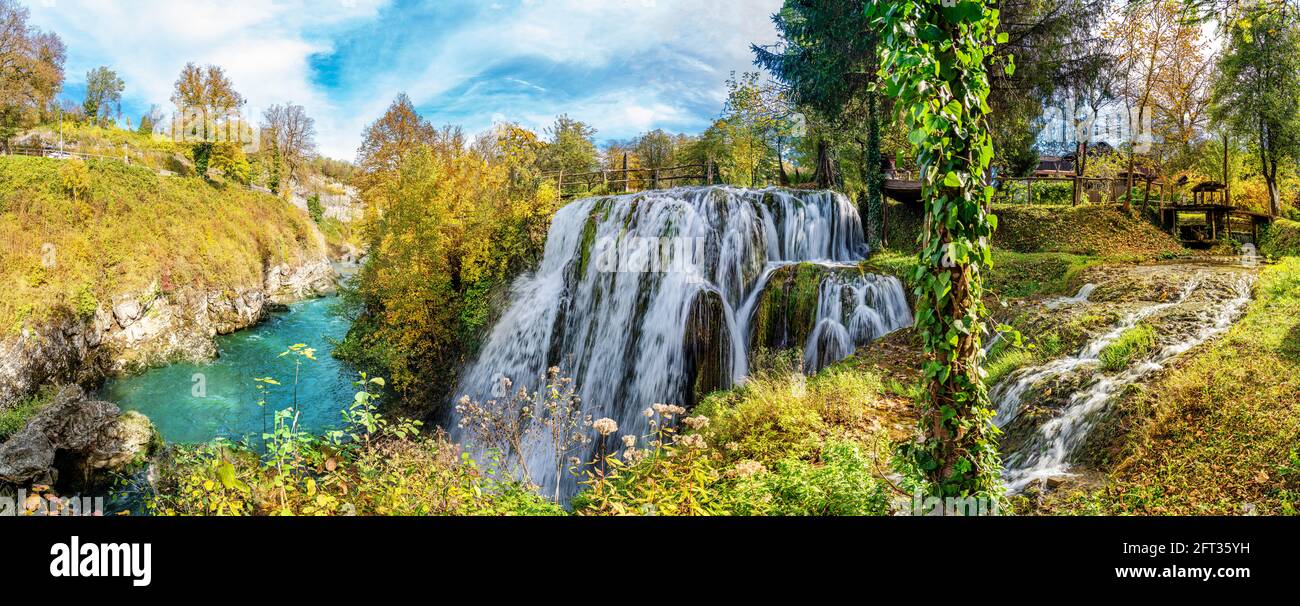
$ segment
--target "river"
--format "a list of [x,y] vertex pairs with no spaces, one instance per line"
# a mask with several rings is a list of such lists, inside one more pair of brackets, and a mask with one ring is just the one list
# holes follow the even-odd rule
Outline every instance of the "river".
[[[274,411],[293,406],[296,398],[301,413],[300,428],[317,432],[341,425],[340,410],[352,400],[356,375],[350,367],[331,356],[334,340],[341,340],[349,329],[348,319],[329,313],[338,300],[337,296],[297,302],[286,311],[274,312],[255,327],[215,338],[219,357],[207,363],[176,363],[107,382],[99,395],[126,410],[136,410],[150,417],[165,440],[176,443],[200,443],[219,437],[259,444],[264,427],[271,427]],[[315,349],[314,361],[280,353],[299,342]],[[265,394],[266,406],[260,406],[256,378],[273,377],[280,385],[268,385]]]

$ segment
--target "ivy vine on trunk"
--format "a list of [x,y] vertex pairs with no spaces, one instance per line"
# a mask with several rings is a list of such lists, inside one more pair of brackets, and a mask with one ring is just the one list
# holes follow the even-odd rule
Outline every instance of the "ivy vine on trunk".
[[[986,311],[981,300],[983,273],[991,264],[990,241],[997,219],[986,212],[994,190],[988,184],[988,172],[994,153],[988,126],[990,84],[986,65],[1003,35],[998,36],[999,11],[991,0],[901,0],[867,3],[868,15],[879,20],[882,37],[880,46],[883,86],[906,123],[920,175],[926,226],[922,234],[916,283],[916,327],[926,354],[920,426],[923,439],[899,449],[903,466],[917,470],[927,493],[943,497],[998,497],[1001,487],[995,428],[981,369],[983,351],[980,344]],[[1015,69],[1008,61],[1008,74]]]

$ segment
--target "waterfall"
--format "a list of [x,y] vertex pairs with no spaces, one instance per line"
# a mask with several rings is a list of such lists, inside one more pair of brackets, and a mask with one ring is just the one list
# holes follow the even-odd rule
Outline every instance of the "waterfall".
[[812,373],[851,354],[856,347],[911,324],[911,313],[906,303],[901,282],[896,277],[870,274],[846,277],[842,274],[830,274],[820,285],[815,326],[804,348],[805,355],[804,366],[805,372]]
[[[1238,278],[1229,297],[1198,312],[1194,330],[1185,335],[1169,335],[1176,340],[1159,348],[1146,360],[1114,373],[1104,373],[1099,366],[1099,357],[1103,349],[1141,321],[1162,311],[1182,305],[1202,284],[1204,276],[1196,275],[1185,285],[1175,300],[1143,307],[1124,316],[1112,329],[1085,345],[1078,353],[1037,366],[1018,370],[994,387],[989,396],[997,408],[994,423],[1000,427],[1009,425],[1022,411],[1022,399],[1044,381],[1086,372],[1093,375],[1079,390],[1069,395],[1061,409],[1039,427],[1027,442],[1005,459],[1003,477],[1010,492],[1018,492],[1033,481],[1068,473],[1070,458],[1084,442],[1106,407],[1124,387],[1143,379],[1162,368],[1171,359],[1227,330],[1243,312],[1250,299],[1253,280],[1247,274]],[[1087,294],[1081,292],[1078,298],[1085,301]]]
[[[815,352],[813,369],[853,353],[851,347],[911,323],[901,284],[896,279],[862,274],[854,265],[868,254],[856,208],[842,195],[830,192],[720,187],[688,187],[574,201],[557,212],[549,231],[542,262],[535,272],[520,277],[512,286],[509,305],[488,336],[476,361],[464,371],[457,393],[478,401],[502,397],[502,378],[531,391],[549,366],[559,366],[576,381],[584,410],[593,416],[614,418],[623,434],[645,435],[650,430],[641,411],[653,403],[691,404],[695,387],[724,388],[742,381],[746,375],[755,303],[775,271],[789,265],[808,262],[858,276],[846,277],[829,271],[820,286],[816,327],[807,347]],[[531,470],[553,469],[554,454],[539,445],[522,454]],[[555,483],[553,471],[531,478],[544,487]],[[450,424],[453,439],[465,440],[454,422]],[[565,495],[577,489],[572,478],[566,478]]]

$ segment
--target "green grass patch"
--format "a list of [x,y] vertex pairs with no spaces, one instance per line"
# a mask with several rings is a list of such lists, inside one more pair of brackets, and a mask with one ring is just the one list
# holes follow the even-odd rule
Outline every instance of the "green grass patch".
[[1150,352],[1156,344],[1155,331],[1149,324],[1139,324],[1126,330],[1115,340],[1103,348],[1099,354],[1102,369],[1113,372],[1126,368],[1135,360],[1140,359]]
[[[1060,205],[1037,205],[1031,206],[993,203],[990,212],[998,217],[998,228],[993,237],[993,244],[996,249],[1025,253],[1053,252],[1089,256],[1133,256],[1143,258],[1158,258],[1186,254],[1186,249],[1173,237],[1139,216],[1108,205],[1082,204],[1078,206]],[[889,248],[914,252],[923,224],[920,207],[892,203],[888,209],[887,230]]]
[[[1002,298],[1012,298],[1069,294],[1079,287],[1077,278],[1084,270],[1099,264],[1133,262],[1135,258],[1126,256],[1090,256],[1054,252],[1024,253],[995,249],[993,253],[993,265],[986,278],[985,285],[987,290]],[[897,276],[910,286],[914,284],[917,260],[915,255],[893,250],[886,250],[875,253],[863,265],[863,270]]]
[[14,434],[22,430],[30,420],[34,416],[51,403],[56,394],[51,386],[45,386],[36,394],[19,400],[12,406],[0,412],[0,442],[4,441]]

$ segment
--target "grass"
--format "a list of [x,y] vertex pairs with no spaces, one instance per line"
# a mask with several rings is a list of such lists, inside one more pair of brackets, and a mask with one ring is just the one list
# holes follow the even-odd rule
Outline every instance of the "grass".
[[[1089,256],[1066,253],[1041,252],[1025,253],[996,249],[993,252],[993,266],[986,278],[985,286],[988,291],[1000,298],[1013,298],[1069,294],[1078,288],[1078,276],[1087,268],[1107,263],[1127,263],[1137,261],[1137,256]],[[917,266],[915,255],[895,250],[885,250],[876,253],[864,263],[864,270],[896,276],[910,284]]]
[[[992,241],[996,250],[1024,253],[1063,253],[1084,256],[1098,256],[1156,258],[1187,254],[1185,250],[1177,240],[1148,221],[1112,206],[1084,204],[1078,206],[1060,205],[1011,205],[994,203],[990,211],[998,217],[998,228]],[[906,251],[916,250],[917,238],[923,226],[920,208],[894,203],[890,203],[887,228],[890,248]]]
[[1240,514],[1251,510],[1265,514],[1296,514],[1300,508],[1300,364],[1300,258],[1289,257],[1262,271],[1256,297],[1244,317],[1222,338],[1203,347],[1145,389],[1136,390],[1119,402],[1115,415],[1119,429],[1107,446],[1115,452],[1101,488],[1078,488],[1050,496],[1043,510],[1052,513],[1154,514]]
[[[693,412],[694,418],[683,420],[683,426],[697,427],[684,441],[663,440],[667,452],[639,458],[625,451],[606,480],[594,481],[574,499],[574,512],[581,515],[657,514],[670,515],[888,515],[892,492],[883,476],[890,468],[890,439],[902,434],[893,427],[911,427],[910,407],[904,399],[889,394],[879,373],[861,369],[851,357],[809,378],[797,373],[763,372],[743,386],[709,395]],[[691,447],[690,438],[698,438],[697,446]]]
[[890,401],[882,398],[884,387],[878,375],[853,369],[840,362],[807,379],[797,374],[775,375],[757,378],[736,389],[712,394],[699,405],[695,412],[710,417],[710,441],[726,448],[729,457],[772,464],[786,457],[811,458],[826,440],[835,437],[865,437],[873,426],[879,427],[880,418],[893,411]]
[[19,400],[14,406],[0,411],[0,442],[5,441],[11,436],[24,428],[30,420],[34,416],[51,403],[56,394],[52,386],[45,386],[36,394]]
[[1106,371],[1117,371],[1128,367],[1132,361],[1142,358],[1154,348],[1156,342],[1154,329],[1148,324],[1139,324],[1126,330],[1117,338],[1103,348],[1099,354],[1102,369]]
[[237,187],[222,188],[196,178],[162,177],[147,168],[111,161],[63,161],[44,158],[13,156],[0,158],[0,279],[7,286],[0,295],[0,332],[12,334],[27,323],[46,321],[61,313],[87,317],[116,297],[127,293],[144,296],[154,291],[169,294],[180,289],[237,290],[260,285],[265,266],[325,256],[321,237],[305,214],[279,198]]
[[155,170],[168,170],[177,174],[193,176],[194,171],[186,158],[187,146],[174,142],[165,136],[140,134],[136,131],[85,123],[78,123],[68,120],[62,124],[54,123],[36,127],[32,132],[39,136],[42,144],[48,147],[57,147],[61,134],[67,151],[119,158],[129,154],[132,163],[141,164]]

